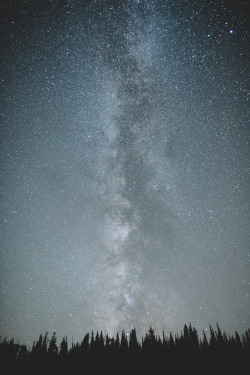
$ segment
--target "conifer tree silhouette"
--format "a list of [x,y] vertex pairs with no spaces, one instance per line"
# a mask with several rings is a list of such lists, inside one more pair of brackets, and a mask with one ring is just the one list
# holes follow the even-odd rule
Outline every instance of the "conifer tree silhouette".
[[206,334],[204,330],[203,331],[203,339],[201,341],[201,350],[206,353],[208,352],[209,346]]
[[127,352],[128,348],[128,344],[127,337],[124,331],[122,331],[121,340],[121,351],[123,352]]
[[49,342],[48,352],[49,356],[57,356],[58,352],[58,348],[56,342],[57,342],[56,333],[55,331],[54,331],[52,336]]
[[132,352],[136,353],[139,349],[140,348],[139,344],[137,340],[136,330],[134,329],[132,329],[130,333],[129,346],[129,350]]
[[108,334],[106,334],[105,341],[105,350],[108,352],[110,348],[110,345],[111,339]]
[[93,350],[95,346],[95,342],[93,330],[92,329],[91,337],[90,346],[90,350]]
[[104,339],[102,331],[101,331],[99,339],[99,347],[101,351],[103,351],[105,347]]
[[90,336],[88,332],[84,337],[81,343],[81,350],[85,352],[89,350],[89,340]]
[[199,341],[198,333],[196,329],[197,328],[192,327],[191,323],[189,324],[188,333],[188,342],[190,346],[190,348],[193,354],[198,352],[200,348]]
[[119,334],[117,333],[114,345],[115,350],[118,351],[119,351],[120,347],[120,341]]
[[48,337],[48,332],[46,332],[44,337],[43,340],[42,345],[42,349],[43,353],[47,353],[47,345],[49,340]]
[[[154,330],[153,330],[151,326],[147,334],[146,332],[146,334],[142,344],[142,349],[145,351],[149,351],[156,350],[157,346],[157,341]],[[158,343],[159,345],[159,340]]]
[[59,351],[60,356],[65,356],[63,357],[67,356],[68,352],[68,346],[67,337],[63,337],[62,341],[60,345],[60,353]]
[[172,352],[173,352],[173,351],[175,348],[175,344],[173,336],[171,332],[170,331],[169,343],[169,347]]
[[39,336],[38,340],[34,342],[32,348],[28,350],[25,345],[14,344],[14,340],[0,339],[0,374],[17,375],[54,375],[85,374],[89,375],[110,374],[114,375],[163,374],[171,375],[176,374],[206,374],[220,375],[224,374],[237,375],[248,375],[250,371],[250,329],[241,336],[237,331],[234,335],[228,335],[217,326],[215,331],[210,325],[210,338],[203,330],[203,337],[199,339],[197,331],[191,324],[185,325],[180,337],[177,333],[174,338],[172,333],[167,337],[162,332],[162,338],[156,335],[152,326],[142,339],[142,346],[138,342],[135,329],[131,330],[128,343],[127,336],[123,330],[120,337],[118,332],[115,337],[110,338],[107,333],[104,340],[102,331],[94,336],[93,330],[91,336],[87,332],[81,343],[72,343],[72,347],[68,349],[67,337],[63,337],[58,355],[57,341],[55,331],[49,341],[47,334]]

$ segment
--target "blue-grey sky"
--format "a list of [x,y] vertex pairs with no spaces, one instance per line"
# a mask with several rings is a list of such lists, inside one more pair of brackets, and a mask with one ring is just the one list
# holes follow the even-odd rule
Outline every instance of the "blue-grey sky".
[[1,307],[0,312],[1,334],[30,344],[40,333],[53,332],[80,340],[85,333],[93,329],[111,333],[136,327],[139,332],[145,332],[151,324],[156,331],[179,332],[185,323],[191,322],[200,331],[217,322],[228,332],[243,331],[249,327],[249,296],[250,288],[249,265],[249,145],[247,91],[249,84],[248,79],[246,1],[239,1],[237,7],[228,1],[142,0],[133,1],[28,0],[2,2],[1,7],[1,190]]

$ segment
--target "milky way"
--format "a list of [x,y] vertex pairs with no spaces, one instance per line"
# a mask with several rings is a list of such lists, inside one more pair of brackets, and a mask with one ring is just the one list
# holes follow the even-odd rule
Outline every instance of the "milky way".
[[185,323],[192,322],[200,331],[217,322],[228,332],[243,331],[249,327],[249,204],[248,200],[249,166],[247,87],[247,54],[246,1],[234,6],[225,1],[103,1],[26,1],[20,2],[6,1],[1,6],[1,99],[1,312],[1,334],[31,343],[40,333],[56,331],[60,337],[65,334],[79,340],[91,329],[113,333],[135,327],[143,333],[152,325],[157,331],[180,331]]

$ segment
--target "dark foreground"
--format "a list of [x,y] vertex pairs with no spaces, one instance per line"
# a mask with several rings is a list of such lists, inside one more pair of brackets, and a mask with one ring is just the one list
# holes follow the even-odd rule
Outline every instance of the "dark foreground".
[[203,332],[203,337],[199,338],[196,330],[190,324],[188,328],[185,324],[182,334],[174,336],[170,333],[170,337],[156,335],[151,327],[149,331],[142,339],[142,343],[138,342],[134,328],[128,336],[123,332],[119,337],[118,333],[115,338],[111,338],[107,335],[103,336],[102,332],[90,335],[86,334],[81,343],[73,344],[69,350],[67,338],[64,338],[58,348],[55,332],[49,340],[47,333],[36,341],[29,351],[25,345],[16,344],[13,339],[9,341],[5,339],[0,342],[0,372],[4,375],[40,375],[44,374],[49,375],[93,374],[104,375],[135,374],[170,375],[174,374],[215,375],[250,375],[250,329],[241,337],[237,332],[232,336],[222,333],[219,327],[215,330],[210,327],[209,339]]

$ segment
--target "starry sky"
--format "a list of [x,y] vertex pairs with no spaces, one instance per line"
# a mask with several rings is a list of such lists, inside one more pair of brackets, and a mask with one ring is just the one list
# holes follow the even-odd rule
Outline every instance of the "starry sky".
[[249,183],[249,144],[247,95],[248,79],[246,1],[232,1],[106,0],[7,0],[1,2],[1,58],[1,75],[0,136],[1,164],[0,168],[1,216],[0,226],[1,268],[0,333],[30,344],[42,333],[56,331],[58,337],[66,335],[80,341],[85,333],[96,329],[112,334],[123,329],[128,333],[133,326],[145,334],[151,324],[157,332],[179,332],[189,321],[200,331],[218,322],[223,330],[242,333],[250,326]]

